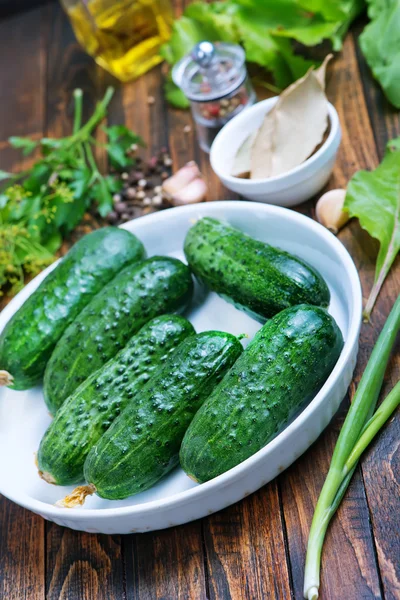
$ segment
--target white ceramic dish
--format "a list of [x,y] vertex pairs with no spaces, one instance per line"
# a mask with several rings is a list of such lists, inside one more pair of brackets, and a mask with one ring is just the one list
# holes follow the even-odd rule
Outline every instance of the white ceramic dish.
[[321,190],[328,180],[332,171],[341,139],[341,131],[338,115],[333,105],[329,103],[328,108],[329,113],[330,129],[327,139],[313,155],[300,165],[287,173],[272,178],[254,180],[238,178],[231,175],[234,158],[238,149],[250,133],[259,128],[265,115],[274,105],[279,97],[274,97],[257,103],[241,112],[224,126],[215,138],[210,151],[210,160],[212,168],[223,184],[229,189],[250,200],[289,207],[296,205],[310,198]]
[[[316,267],[326,279],[331,292],[330,312],[334,315],[344,335],[345,344],[338,362],[326,383],[311,403],[287,428],[262,450],[232,470],[202,485],[195,485],[179,468],[150,490],[123,501],[113,502],[94,497],[89,498],[84,507],[77,509],[59,509],[53,504],[72,489],[48,485],[38,477],[33,457],[41,438],[50,421],[43,399],[41,387],[21,393],[2,388],[0,392],[0,484],[0,492],[17,503],[61,525],[90,532],[123,533],[164,528],[199,518],[228,506],[259,488],[286,468],[312,444],[329,422],[345,394],[351,379],[356,360],[361,313],[361,289],[356,269],[344,246],[329,232],[311,219],[286,209],[253,203],[232,201],[209,203],[173,209],[141,218],[126,224],[125,228],[133,232],[144,242],[149,254],[167,254],[183,258],[182,247],[185,234],[195,219],[207,215],[227,220],[247,233],[299,255]],[[197,291],[194,304],[188,316],[197,330],[220,329],[237,334],[245,332],[252,336],[261,325],[210,292],[202,299]],[[47,270],[28,285],[0,314],[0,330],[46,275]]]

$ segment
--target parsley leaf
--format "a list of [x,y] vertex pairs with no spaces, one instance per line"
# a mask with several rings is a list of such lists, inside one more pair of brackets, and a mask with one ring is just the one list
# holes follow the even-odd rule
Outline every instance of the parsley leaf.
[[28,155],[34,150],[35,150],[37,146],[37,142],[28,138],[13,136],[9,138],[9,142],[12,147],[22,150],[24,156]]
[[[72,135],[57,139],[44,138],[39,141],[21,137],[10,137],[10,145],[19,149],[26,155],[37,148],[42,154],[30,169],[16,174],[0,171],[0,180],[9,180],[0,192],[0,295],[2,287],[8,285],[8,291],[13,294],[22,287],[25,273],[34,275],[54,260],[54,254],[62,244],[62,238],[75,228],[91,205],[96,205],[99,213],[103,217],[112,210],[114,193],[121,189],[122,184],[117,175],[103,175],[99,170],[93,150],[98,144],[92,134],[104,117],[114,89],[108,88],[102,101],[97,103],[93,114],[85,124],[81,124],[82,106],[82,92],[75,89],[74,96],[75,111]],[[106,149],[111,166],[115,169],[124,169],[134,164],[134,159],[129,151],[133,144],[143,145],[143,140],[122,124],[104,128],[107,135]]]
[[144,143],[141,137],[135,134],[124,125],[116,125],[108,127],[102,127],[108,137],[108,141],[106,147],[110,163],[115,169],[124,169],[134,164],[134,159],[127,154],[132,145],[137,145],[144,146]]
[[2,170],[0,170],[0,181],[8,179],[12,177],[12,174]]

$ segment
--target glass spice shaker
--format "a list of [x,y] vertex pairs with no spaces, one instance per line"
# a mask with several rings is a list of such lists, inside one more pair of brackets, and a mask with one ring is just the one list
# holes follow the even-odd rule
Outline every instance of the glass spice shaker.
[[190,102],[193,116],[195,121],[200,147],[208,153],[215,137],[222,127],[233,117],[246,107],[251,105],[255,102],[256,96],[248,76],[245,64],[245,53],[239,45],[221,42],[212,43],[207,41],[202,41],[195,46],[190,54],[181,59],[173,68],[172,77],[175,84],[180,87]]

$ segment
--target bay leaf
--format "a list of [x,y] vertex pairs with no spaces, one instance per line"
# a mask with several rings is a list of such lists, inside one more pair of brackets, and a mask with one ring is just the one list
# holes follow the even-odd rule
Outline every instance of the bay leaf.
[[258,130],[256,129],[250,134],[249,134],[239,148],[235,156],[233,165],[231,173],[232,176],[244,178],[249,177],[251,169],[251,150],[255,139],[257,135]]
[[[281,94],[276,104],[265,117],[262,126],[248,135],[236,153],[231,173],[234,177],[242,177],[261,178],[274,176],[270,174],[257,175],[258,171],[269,173],[280,164],[274,157],[274,141],[282,128],[279,123],[287,118],[289,125],[285,131],[293,124],[293,118],[291,112],[292,103],[296,103],[299,97],[306,103],[312,103],[309,111],[303,111],[303,105],[299,106],[295,118],[302,111],[308,114],[312,111],[316,102],[319,106],[323,106],[326,113],[322,134],[316,133],[315,138],[316,142],[311,149],[303,152],[299,164],[309,157],[322,141],[324,133],[327,128],[327,101],[325,95],[320,93],[325,89],[326,68],[333,55],[328,54],[318,69],[311,68],[305,75],[290,86]],[[320,84],[321,90],[316,86],[316,82]],[[279,118],[275,116],[278,110]],[[297,165],[291,165],[287,170]],[[287,143],[291,141],[289,136]],[[257,142],[257,148],[253,148]]]
[[317,71],[311,69],[301,78],[284,90],[273,108],[267,113],[254,141],[251,151],[251,179],[257,179],[273,177],[287,172],[304,162],[321,142],[328,125],[328,104],[324,89],[325,74],[326,66],[331,56],[328,56]]
[[324,91],[325,90],[326,84],[326,74],[327,66],[330,61],[333,57],[333,54],[329,53],[325,58],[320,66],[314,72],[314,74],[322,87]]
[[309,70],[306,75],[287,88],[280,96],[278,101],[271,111],[267,114],[253,144],[251,155],[251,179],[267,178],[277,176],[287,172],[304,162],[313,152],[322,139],[328,124],[328,104],[324,90],[318,78],[313,70]]

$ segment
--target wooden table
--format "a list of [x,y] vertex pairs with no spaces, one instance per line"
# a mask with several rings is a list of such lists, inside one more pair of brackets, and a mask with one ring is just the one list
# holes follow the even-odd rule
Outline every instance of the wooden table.
[[[205,519],[159,532],[121,536],[91,535],[63,529],[0,497],[0,600],[42,599],[87,600],[262,599],[285,600],[302,598],[302,584],[306,541],[313,510],[349,400],[347,396],[333,423],[305,455],[273,482],[241,502]],[[51,4],[0,22],[0,166],[4,169],[19,169],[25,162],[5,144],[9,135],[58,136],[70,131],[71,91],[79,85],[86,94],[85,106],[88,112],[112,79],[78,48],[67,21],[57,4]],[[322,599],[336,600],[400,599],[400,419],[398,414],[388,425],[364,457],[326,538],[322,577]],[[400,115],[390,108],[372,79],[358,48],[357,38],[362,26],[356,24],[330,70],[328,96],[339,112],[344,137],[330,187],[343,187],[357,169],[375,167],[383,154],[387,139],[400,135]],[[210,185],[210,199],[226,199],[233,196],[212,175],[207,156],[198,149],[193,133],[183,133],[184,126],[191,122],[189,113],[168,109],[163,98],[160,67],[133,83],[117,89],[111,108],[110,122],[127,124],[148,142],[150,153],[168,144],[176,167],[191,159],[197,160]],[[372,323],[362,327],[359,360],[351,397],[379,332],[400,289],[399,261],[385,283],[373,314]],[[354,221],[338,236],[350,252],[360,272],[365,297],[373,282],[377,245]],[[400,355],[392,360],[383,386],[386,394],[400,376]],[[299,206],[300,212],[314,216],[314,201]],[[155,96],[154,106],[147,103],[147,96]]]

